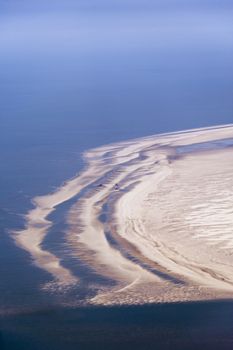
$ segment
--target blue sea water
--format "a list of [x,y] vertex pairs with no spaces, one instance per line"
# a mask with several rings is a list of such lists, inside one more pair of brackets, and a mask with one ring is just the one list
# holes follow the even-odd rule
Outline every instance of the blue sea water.
[[[53,297],[40,292],[40,285],[49,280],[49,276],[31,264],[30,258],[26,253],[15,246],[10,234],[10,230],[22,227],[24,220],[23,216],[31,206],[31,198],[37,195],[48,193],[78,172],[83,166],[81,154],[86,149],[108,143],[151,134],[233,122],[233,12],[232,1],[136,0],[85,0],[60,0],[35,2],[24,0],[0,1],[0,218],[0,309],[7,311],[43,310],[58,307]],[[27,329],[17,328],[17,320],[12,329],[16,332],[27,333]],[[6,337],[8,330],[4,327],[2,338]],[[23,344],[22,348],[29,349],[34,347]],[[12,319],[7,323],[10,327],[13,323]],[[46,318],[49,324],[51,314]],[[12,348],[17,348],[15,342]]]

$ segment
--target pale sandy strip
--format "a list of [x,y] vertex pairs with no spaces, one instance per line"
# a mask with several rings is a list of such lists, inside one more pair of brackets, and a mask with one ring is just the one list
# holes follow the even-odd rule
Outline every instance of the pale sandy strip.
[[[157,135],[112,145],[102,147],[86,152],[85,157],[88,163],[86,169],[77,177],[67,182],[55,192],[44,196],[36,197],[33,201],[35,208],[30,211],[26,216],[26,228],[20,231],[13,233],[17,244],[30,253],[35,264],[49,272],[58,280],[65,283],[71,283],[77,280],[68,269],[61,266],[60,259],[42,248],[42,243],[52,223],[47,218],[55,209],[59,205],[72,198],[76,195],[86,186],[118,165],[129,160],[133,160],[143,149],[152,146],[156,143],[162,146],[171,146],[184,145],[232,137],[233,133],[233,125],[216,128],[211,128],[192,130],[182,133],[177,133]],[[90,236],[90,233],[86,232],[80,239],[98,252],[98,256],[100,264],[105,258],[105,254],[104,250],[107,246],[106,242],[96,248],[90,243],[95,233]],[[91,210],[92,202],[87,203],[85,218],[87,231],[96,224],[93,220],[93,214]],[[124,217],[122,211],[119,207],[123,206],[126,208],[131,207],[132,211],[135,203],[129,200],[126,205],[127,196],[120,202],[117,213],[118,220]],[[156,186],[157,174],[148,180],[148,176],[144,179],[142,175],[141,181],[146,181],[147,185],[147,192],[151,188]],[[105,152],[116,152],[107,165],[104,158]],[[146,247],[146,242],[140,242],[144,244],[144,254],[147,255],[150,249]],[[136,187],[133,191],[140,197],[139,187]],[[170,268],[172,267],[165,260],[160,263]],[[165,175],[167,170],[163,169],[161,173]],[[134,241],[134,245],[139,245],[139,242]],[[192,273],[195,278],[195,271]],[[140,217],[139,210],[137,216]],[[103,237],[103,233],[99,236]]]

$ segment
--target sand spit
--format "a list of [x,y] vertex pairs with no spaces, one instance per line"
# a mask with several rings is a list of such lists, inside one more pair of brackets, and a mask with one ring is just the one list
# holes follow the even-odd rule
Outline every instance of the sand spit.
[[[82,260],[83,264],[99,275],[110,279],[114,282],[111,286],[103,284],[96,292],[96,296],[87,302],[98,304],[131,304],[149,302],[161,302],[183,300],[196,300],[233,296],[233,213],[232,209],[233,193],[233,125],[220,126],[151,136],[110,145],[87,151],[84,155],[86,166],[82,173],[65,183],[53,193],[33,199],[34,208],[25,217],[26,222],[25,229],[14,233],[15,242],[30,254],[34,264],[50,273],[54,282],[65,286],[78,284],[80,279],[78,261]],[[47,218],[61,203],[80,195],[67,213],[66,248],[73,259],[77,258],[77,267],[71,271],[63,266],[59,257],[43,248],[43,242],[53,223]]]

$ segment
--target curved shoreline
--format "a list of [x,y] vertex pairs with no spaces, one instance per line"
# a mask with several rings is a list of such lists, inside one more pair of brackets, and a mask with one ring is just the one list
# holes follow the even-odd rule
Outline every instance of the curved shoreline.
[[[25,217],[26,221],[25,229],[14,233],[15,243],[30,254],[35,265],[49,272],[60,287],[79,284],[79,276],[64,267],[57,256],[42,248],[42,244],[52,223],[47,218],[58,206],[76,196],[85,189],[83,194],[72,207],[68,214],[67,221],[69,228],[66,235],[67,243],[73,256],[81,256],[85,258],[85,263],[100,274],[116,281],[116,286],[110,288],[105,285],[92,301],[98,303],[106,303],[114,293],[122,294],[119,298],[119,303],[133,303],[132,298],[127,296],[127,291],[136,288],[141,297],[145,296],[145,303],[149,300],[156,300],[157,295],[146,297],[145,289],[153,287],[153,294],[164,288],[175,289],[173,280],[180,280],[184,283],[182,290],[186,288],[210,288],[227,295],[233,293],[233,272],[230,280],[224,277],[224,270],[217,271],[217,264],[212,266],[203,252],[203,266],[189,260],[189,256],[181,256],[185,251],[171,250],[164,241],[150,233],[151,227],[155,227],[160,225],[159,214],[154,223],[152,216],[145,219],[147,213],[141,209],[148,204],[148,213],[154,205],[157,211],[156,202],[150,196],[156,196],[156,189],[166,183],[166,179],[172,177],[179,159],[185,159],[188,166],[193,166],[189,146],[212,143],[219,140],[233,140],[233,125],[227,125],[151,136],[113,144],[84,152],[86,166],[78,176],[66,182],[53,193],[33,199],[34,209],[30,210]],[[198,148],[191,152],[201,159],[203,154],[211,154],[212,147],[207,150]],[[99,219],[107,202],[111,207],[111,212],[104,221]],[[118,247],[111,245],[106,236],[107,231],[118,240]],[[182,154],[177,153],[177,148],[187,147],[187,152]],[[201,245],[206,241],[195,235],[195,245],[199,238]],[[227,155],[223,141],[220,151]],[[233,143],[227,142],[226,149],[231,147]],[[163,274],[169,276],[171,280],[163,278]],[[114,189],[117,182],[119,190]],[[145,220],[151,221],[151,226]],[[200,294],[196,299],[202,299]]]

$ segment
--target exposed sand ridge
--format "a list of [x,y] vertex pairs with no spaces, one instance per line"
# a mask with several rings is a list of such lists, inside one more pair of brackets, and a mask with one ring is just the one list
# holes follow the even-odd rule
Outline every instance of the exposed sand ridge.
[[[85,263],[99,274],[115,280],[115,285],[111,287],[103,287],[91,302],[98,303],[131,303],[196,299],[233,295],[233,213],[232,209],[233,191],[233,125],[198,129],[146,137],[101,147],[85,152],[86,167],[81,174],[65,183],[53,193],[32,199],[35,206],[25,217],[26,221],[25,229],[14,233],[16,243],[30,253],[34,263],[51,274],[56,282],[63,286],[79,284],[78,266],[75,272],[63,266],[59,257],[42,248],[42,244],[52,224],[47,217],[61,204],[83,192],[67,214],[68,229],[66,235],[67,244],[73,257],[85,256]],[[187,150],[184,153],[177,151],[183,147]],[[100,219],[103,212],[106,217],[104,221]],[[111,238],[116,244],[111,244]],[[115,188],[117,182],[119,189]]]

